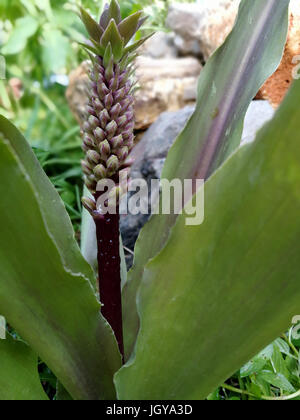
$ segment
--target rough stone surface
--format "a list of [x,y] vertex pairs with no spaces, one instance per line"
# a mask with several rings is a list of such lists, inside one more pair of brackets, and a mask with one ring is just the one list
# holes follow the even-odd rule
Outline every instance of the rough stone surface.
[[85,113],[85,106],[88,98],[87,93],[87,89],[89,82],[89,78],[87,74],[88,70],[90,66],[86,60],[76,69],[72,72],[69,77],[69,84],[68,88],[66,92],[66,97],[68,101],[71,110],[78,122],[82,124]]
[[[197,80],[201,70],[201,65],[197,59],[192,57],[188,58],[180,58],[156,59],[149,57],[140,56],[136,61],[136,74],[140,89],[136,92],[135,109],[136,129],[143,130],[149,127],[159,116],[162,112],[169,111],[175,111],[196,100],[196,92]],[[71,109],[79,123],[82,123],[83,114],[87,96],[86,91],[89,80],[87,74],[88,64],[85,62],[70,75],[70,83],[66,95]]]
[[223,42],[231,30],[235,21],[240,0],[202,0],[195,3],[186,4],[178,3],[173,3],[170,7],[167,19],[167,26],[176,33],[175,43],[181,54],[186,55],[192,54],[197,56],[202,55],[206,61],[210,56]]
[[201,70],[201,64],[194,58],[153,59],[149,57],[140,56],[137,60],[136,64],[137,68],[136,75],[141,89],[136,92],[135,112],[136,116],[136,129],[144,129],[150,126],[159,116],[162,112],[179,110],[190,102],[194,102],[196,98],[196,88],[197,80]]
[[282,102],[293,80],[293,73],[297,73],[300,78],[300,70],[298,65],[298,73],[296,68],[297,64],[300,64],[300,0],[291,0],[290,7],[290,17],[288,37],[283,57],[280,65],[276,72],[271,76],[260,90],[257,98],[266,99],[275,107],[276,107]]
[[[185,55],[202,56],[206,62],[211,55],[223,42],[233,27],[237,14],[240,0],[200,0],[196,3],[188,4],[175,3],[170,7],[167,19],[167,24],[175,33],[175,44],[181,54]],[[287,41],[281,63],[278,69],[267,81],[259,91],[257,97],[259,99],[267,99],[275,108],[281,103],[287,92],[293,80],[293,72],[300,77],[300,69],[295,67],[300,63],[300,0],[290,0],[289,23],[289,28]]]
[[157,59],[160,58],[177,58],[177,50],[174,44],[174,34],[170,33],[160,32],[156,32],[151,38],[147,40],[145,44],[141,47],[140,52],[141,55]]
[[[148,129],[139,143],[134,150],[135,162],[132,168],[131,179],[145,179],[150,187],[151,180],[160,178],[168,151],[194,111],[194,106],[188,106],[183,109],[176,112],[169,112],[163,113],[153,125]],[[257,132],[264,124],[272,118],[274,110],[267,101],[253,101],[250,106],[245,119],[244,129],[242,137],[242,144],[253,141]],[[148,215],[129,215],[121,215],[121,231],[124,245],[133,251],[136,240],[141,229],[148,219]],[[129,267],[132,263],[132,255],[126,253],[126,259]]]

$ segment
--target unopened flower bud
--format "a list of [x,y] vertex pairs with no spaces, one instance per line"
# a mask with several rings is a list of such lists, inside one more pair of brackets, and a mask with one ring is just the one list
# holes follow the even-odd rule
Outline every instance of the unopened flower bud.
[[105,138],[105,136],[106,136],[104,131],[99,127],[97,127],[94,132],[94,137],[96,141],[98,144],[102,142]]
[[89,150],[87,153],[87,158],[88,162],[89,162],[93,164],[98,164],[100,162],[101,158],[101,156],[97,152],[93,150]]
[[128,96],[123,100],[122,100],[120,104],[122,108],[123,111],[126,111],[131,104],[132,106],[133,100],[132,96]]
[[134,136],[135,135],[131,134],[128,139],[124,142],[124,146],[125,144],[128,148],[130,152],[134,146]]
[[95,111],[99,114],[104,108],[104,106],[102,102],[101,102],[99,98],[94,98],[93,101],[93,105],[95,109]]
[[132,131],[131,129],[127,130],[129,129],[125,130],[124,128],[124,132],[123,130],[122,134],[124,141],[127,141],[132,135]]
[[89,176],[90,175],[91,175],[93,171],[92,168],[91,164],[85,160],[81,160],[81,166],[84,174]]
[[102,141],[99,146],[99,151],[102,159],[105,160],[106,160],[111,152],[111,149],[108,141],[106,140]]
[[88,120],[89,126],[90,124],[90,129],[94,130],[98,125],[99,127],[99,121],[95,116],[91,115]]
[[135,122],[131,121],[124,127],[124,131],[128,131],[132,133],[134,129],[135,124],[133,123]]
[[122,135],[117,135],[119,136],[116,136],[111,139],[110,138],[110,143],[113,149],[116,149],[120,147],[123,143],[123,139]]
[[91,213],[96,210],[96,204],[95,200],[92,199],[87,197],[82,197],[82,203],[85,208]]
[[105,96],[104,101],[105,108],[109,111],[110,110],[112,106],[114,101],[112,93],[109,93],[109,94]]
[[126,95],[126,90],[124,86],[123,88],[122,88],[115,92],[114,97],[115,101],[118,101],[119,102],[123,100]]
[[87,109],[87,114],[90,115],[96,116],[95,111],[95,109],[93,107],[89,106],[87,106],[86,111]]
[[106,168],[102,164],[98,164],[94,169],[94,173],[96,177],[98,180],[101,179],[105,178],[107,174]]
[[127,122],[127,118],[126,115],[124,115],[120,116],[117,120],[117,123],[118,127],[122,128]]
[[132,122],[134,118],[134,114],[132,110],[128,109],[128,110],[125,114],[126,117],[128,122]]
[[119,161],[117,157],[118,156],[112,155],[107,161],[107,174],[108,176],[112,176],[115,172],[116,173],[119,167]]
[[85,121],[83,124],[82,128],[85,133],[90,133],[92,131],[90,125],[88,121]]
[[83,142],[86,146],[86,147],[90,149],[94,147],[95,146],[93,141],[90,135],[85,134],[84,137]]
[[95,69],[98,74],[102,76],[103,79],[104,71],[102,64],[102,61],[100,62],[95,64]]
[[110,111],[111,118],[113,119],[117,119],[117,118],[120,114],[122,110],[121,104],[119,103],[118,103],[112,107]]
[[118,128],[118,127],[117,123],[113,120],[106,126],[107,138],[108,140],[112,138],[116,132]]
[[101,125],[102,129],[105,129],[108,122],[110,118],[110,117],[107,110],[105,108],[100,114],[99,118],[100,118]]
[[129,152],[128,148],[129,147],[125,146],[123,147],[117,151],[117,155],[120,161],[122,161],[122,162],[126,160],[128,156]]
[[112,91],[116,91],[118,89],[119,85],[119,78],[116,74],[110,81],[109,85],[109,89]]
[[103,100],[105,97],[109,92],[109,90],[105,84],[105,83],[101,82],[103,83],[99,82],[101,83],[98,83],[97,88],[98,93],[101,100]]

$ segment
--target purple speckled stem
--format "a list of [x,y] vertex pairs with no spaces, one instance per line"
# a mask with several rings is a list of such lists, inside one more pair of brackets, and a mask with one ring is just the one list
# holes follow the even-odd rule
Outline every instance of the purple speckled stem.
[[117,208],[117,214],[107,214],[95,219],[98,251],[98,265],[99,281],[100,299],[103,306],[101,312],[114,331],[121,355],[124,363],[123,325],[122,318],[121,281],[120,270],[119,228],[119,208]]

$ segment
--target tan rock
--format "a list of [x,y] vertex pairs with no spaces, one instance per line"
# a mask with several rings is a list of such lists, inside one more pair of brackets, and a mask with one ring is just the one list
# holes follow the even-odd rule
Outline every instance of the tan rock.
[[196,100],[196,83],[201,70],[201,66],[197,59],[191,58],[155,59],[141,56],[137,61],[137,71],[136,73],[141,89],[136,92],[136,103],[135,107],[136,119],[136,129],[144,129],[151,125],[163,111],[175,111]]
[[300,60],[295,60],[300,54],[300,0],[291,0],[290,7],[290,18],[288,36],[283,57],[280,65],[276,72],[271,76],[260,90],[257,96],[260,99],[267,99],[275,108],[282,102],[293,80],[293,71],[296,65],[300,63]]
[[69,77],[69,84],[68,88],[66,92],[66,97],[68,101],[71,110],[80,125],[84,117],[85,111],[85,106],[88,100],[87,95],[87,89],[89,81],[89,78],[87,74],[89,67],[89,62],[85,61],[79,67],[72,72]]
[[[196,100],[196,90],[197,80],[202,67],[196,58],[180,58],[158,59],[140,56],[136,62],[137,69],[136,74],[140,88],[135,95],[136,98],[135,105],[136,129],[143,130],[150,126],[158,117],[163,111],[175,111]],[[66,95],[71,109],[79,123],[81,123],[84,115],[84,108],[87,101],[87,92],[88,78],[87,74],[88,64],[86,61],[77,69],[70,74],[70,83]]]
[[171,5],[168,13],[167,22],[168,27],[176,33],[175,43],[181,54],[186,55],[192,54],[197,56],[201,54],[206,61],[218,47],[222,44],[232,28],[236,18],[240,0],[202,0],[196,3],[175,3]]
[[[170,8],[167,20],[167,24],[176,33],[175,43],[182,54],[193,54],[197,56],[201,53],[206,61],[212,54],[223,42],[233,27],[237,14],[240,0],[199,0],[199,2],[191,4],[184,4],[174,3]],[[279,105],[283,99],[293,79],[293,70],[300,62],[297,58],[300,54],[300,0],[290,0],[290,19],[288,37],[282,61],[277,71],[271,76],[260,90],[257,96],[258,99],[267,99],[275,107]]]

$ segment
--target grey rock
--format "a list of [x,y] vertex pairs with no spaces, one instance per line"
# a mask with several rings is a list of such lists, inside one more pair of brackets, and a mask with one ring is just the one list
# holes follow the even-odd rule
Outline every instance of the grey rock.
[[140,53],[141,55],[146,56],[157,59],[162,58],[177,58],[177,50],[174,44],[174,34],[170,33],[161,32],[157,32],[149,39],[146,42],[141,48]]
[[247,112],[244,123],[244,128],[242,138],[242,144],[248,143],[254,140],[257,133],[261,127],[273,117],[275,112],[274,108],[270,105],[268,101],[264,100],[255,100],[257,101],[252,101]]

